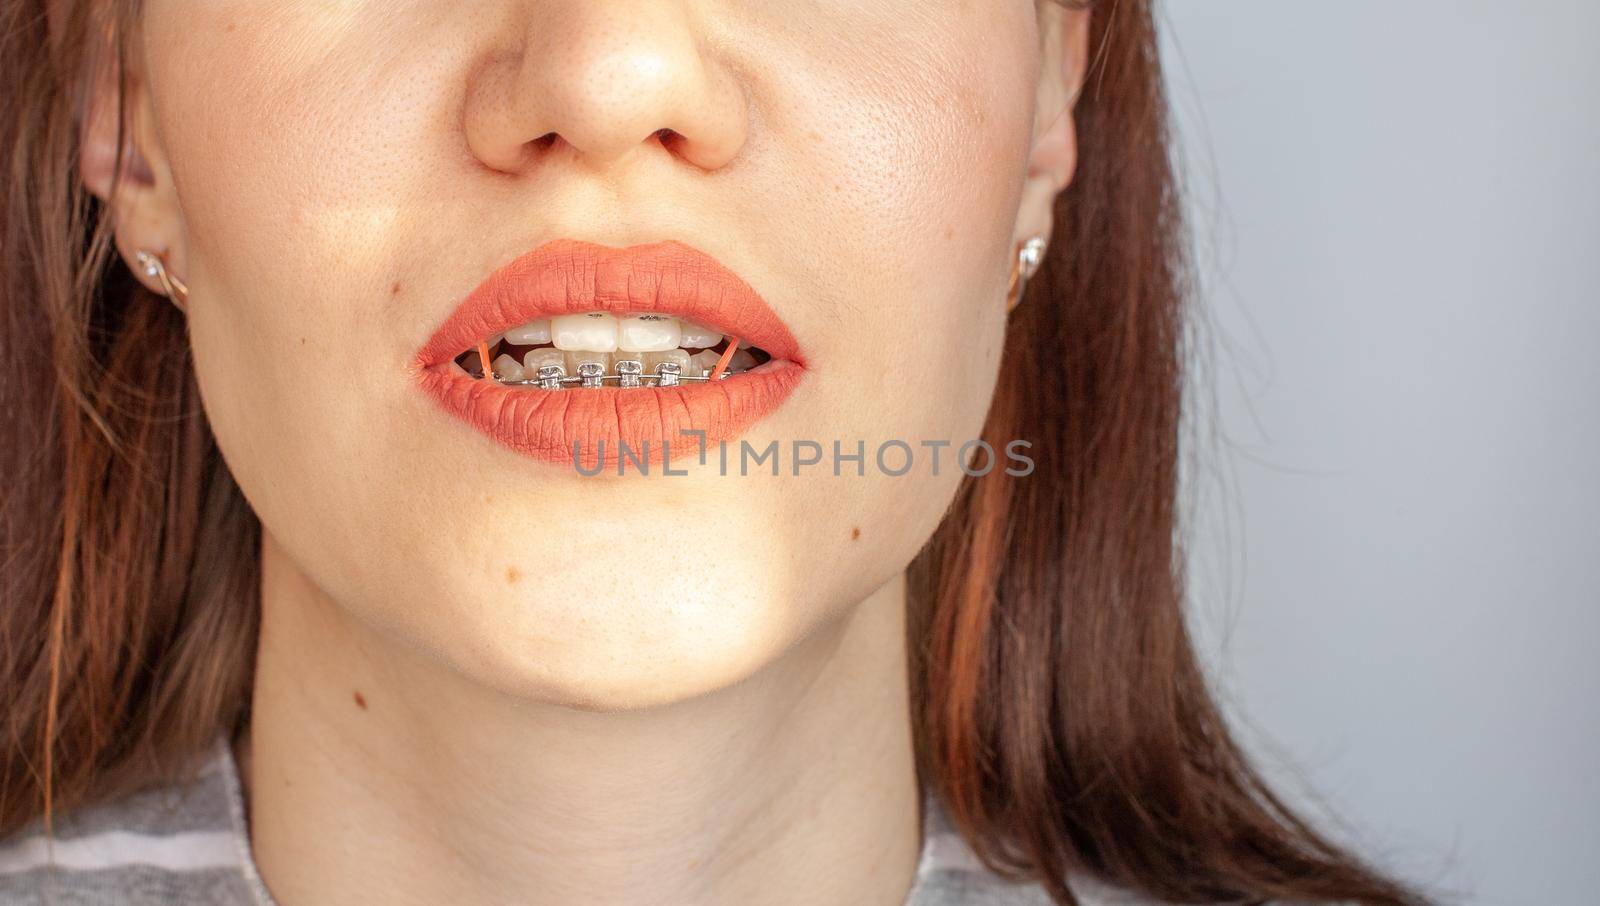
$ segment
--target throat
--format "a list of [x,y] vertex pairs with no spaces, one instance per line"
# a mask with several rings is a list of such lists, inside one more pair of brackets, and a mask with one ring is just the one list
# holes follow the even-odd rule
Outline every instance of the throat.
[[378,632],[318,590],[264,540],[261,641],[249,732],[251,845],[264,880],[282,903],[412,902],[569,904],[579,902],[751,903],[784,906],[822,902],[902,903],[914,878],[922,841],[905,669],[903,580],[897,580],[781,651],[743,679],[643,706],[595,709],[593,676],[520,676],[514,663],[441,642],[452,634],[441,629],[429,641],[397,639],[413,629]]

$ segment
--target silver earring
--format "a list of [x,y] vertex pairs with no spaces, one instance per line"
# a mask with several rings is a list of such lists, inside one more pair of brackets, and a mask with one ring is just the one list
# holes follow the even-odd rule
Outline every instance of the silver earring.
[[1029,279],[1035,275],[1042,264],[1047,241],[1042,235],[1035,235],[1021,244],[1018,249],[1007,292],[1007,312],[1014,310],[1021,302]]
[[164,293],[179,310],[186,312],[188,291],[184,282],[175,275],[168,272],[161,258],[155,253],[139,249],[136,253],[136,260],[147,276],[156,280],[161,286]]

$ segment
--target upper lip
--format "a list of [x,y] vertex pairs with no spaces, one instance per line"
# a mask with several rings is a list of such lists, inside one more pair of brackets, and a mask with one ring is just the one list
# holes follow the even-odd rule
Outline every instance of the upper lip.
[[781,319],[751,286],[708,254],[674,239],[617,249],[570,238],[549,241],[500,267],[471,291],[419,351],[416,361],[422,369],[440,365],[509,328],[546,317],[592,311],[669,314],[691,320],[739,338],[741,346],[758,346],[774,358],[804,364],[797,343]]

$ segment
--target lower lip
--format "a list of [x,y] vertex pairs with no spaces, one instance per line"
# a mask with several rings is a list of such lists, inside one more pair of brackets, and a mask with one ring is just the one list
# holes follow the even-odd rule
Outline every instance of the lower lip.
[[750,426],[779,407],[796,387],[805,370],[794,362],[776,361],[717,382],[690,383],[668,388],[581,388],[554,390],[514,387],[452,371],[449,363],[428,368],[421,376],[421,385],[444,409],[507,448],[540,461],[570,464],[588,471],[615,468],[620,464],[698,461],[702,448],[738,437]]

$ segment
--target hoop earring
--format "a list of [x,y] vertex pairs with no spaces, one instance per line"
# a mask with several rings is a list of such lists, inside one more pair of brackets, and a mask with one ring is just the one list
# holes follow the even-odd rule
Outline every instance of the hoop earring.
[[1037,272],[1042,264],[1047,241],[1043,236],[1035,235],[1019,245],[1008,286],[1006,298],[1007,312],[1013,311],[1021,302],[1028,282]]
[[136,260],[146,275],[158,281],[164,293],[176,308],[186,313],[188,290],[184,282],[175,275],[168,272],[161,258],[155,253],[139,249],[136,253]]

